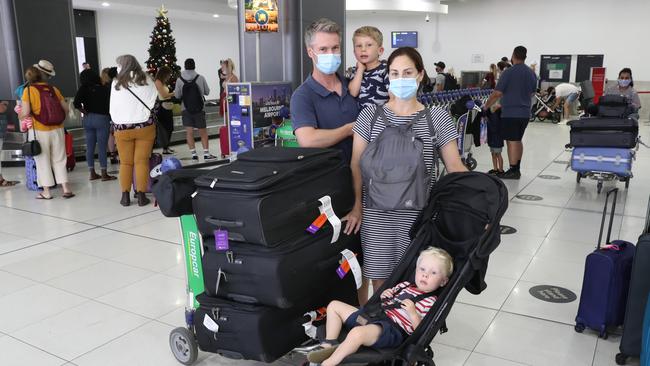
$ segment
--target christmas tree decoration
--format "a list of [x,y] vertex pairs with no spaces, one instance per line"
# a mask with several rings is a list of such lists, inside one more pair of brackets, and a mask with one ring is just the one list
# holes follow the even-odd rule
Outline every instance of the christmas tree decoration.
[[163,6],[158,10],[158,15],[156,18],[156,23],[150,37],[150,45],[148,50],[149,58],[146,62],[147,68],[147,72],[154,77],[160,67],[165,66],[172,68],[172,76],[170,82],[170,87],[173,88],[176,80],[180,74],[180,68],[177,64],[175,41],[173,37],[169,19],[167,18],[168,10]]

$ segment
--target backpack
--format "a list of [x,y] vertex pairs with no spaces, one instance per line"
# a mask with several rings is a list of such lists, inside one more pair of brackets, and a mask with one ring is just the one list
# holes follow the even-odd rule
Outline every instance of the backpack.
[[443,73],[443,74],[445,78],[444,90],[454,90],[459,89],[459,86],[457,81],[455,77],[450,74],[446,73]]
[[195,78],[190,81],[186,80],[181,77],[179,78],[183,81],[182,94],[182,100],[186,110],[191,113],[197,113],[203,111],[204,107],[204,98],[196,82],[199,77],[199,74]]
[[[386,127],[375,139],[370,142],[361,157],[360,162],[362,177],[367,196],[366,207],[381,210],[419,210],[425,207],[427,202],[432,173],[427,169],[424,158],[424,142],[416,136],[413,126],[425,115],[429,130],[430,136],[434,136],[434,129],[428,107],[418,113],[412,121],[403,125],[396,125],[389,122],[382,107],[378,107],[369,126],[371,134],[377,120],[381,118],[385,123]],[[434,164],[438,159],[436,150],[434,147]]]
[[[53,87],[49,85],[35,84],[29,84],[28,88],[33,87],[38,90],[40,102],[40,113],[38,114],[34,113],[32,108],[32,113],[38,122],[44,125],[50,126],[59,125],[65,121],[66,114],[59,100],[56,95]],[[31,92],[29,95],[31,98]]]

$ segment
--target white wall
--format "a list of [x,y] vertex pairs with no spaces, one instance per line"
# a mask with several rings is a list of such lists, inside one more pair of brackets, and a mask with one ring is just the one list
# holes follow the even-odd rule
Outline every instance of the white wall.
[[[650,68],[646,66],[650,57],[650,50],[645,41],[650,33],[650,0],[591,0],[587,1],[553,0],[469,0],[449,2],[449,14],[436,16],[431,14],[431,22],[425,23],[425,13],[406,15],[381,13],[372,15],[347,12],[346,37],[350,40],[355,29],[363,25],[373,25],[378,27],[384,35],[385,59],[390,55],[390,31],[418,31],[420,51],[430,74],[435,73],[433,63],[442,60],[459,75],[462,70],[487,70],[490,63],[495,63],[503,56],[510,57],[513,48],[519,44],[528,47],[528,65],[534,61],[540,64],[540,54],[604,54],[608,78],[614,79],[621,68],[631,66],[635,80],[650,80]],[[355,64],[352,42],[348,42],[345,65],[350,66]],[[472,54],[484,54],[484,63],[476,64],[471,62]]]
[[[176,41],[176,54],[179,66],[183,69],[183,63],[186,58],[194,58],[196,62],[196,71],[206,77],[211,91],[208,99],[218,99],[219,89],[217,72],[220,59],[232,58],[236,66],[239,64],[239,46],[235,22],[231,20],[215,19],[208,21],[179,19],[175,19],[171,11],[169,16],[172,30]],[[145,63],[148,58],[149,38],[155,24],[155,16],[132,15],[113,11],[98,10],[96,14],[100,67],[106,67],[115,66],[115,60],[117,56],[128,53],[134,55],[145,68]]]

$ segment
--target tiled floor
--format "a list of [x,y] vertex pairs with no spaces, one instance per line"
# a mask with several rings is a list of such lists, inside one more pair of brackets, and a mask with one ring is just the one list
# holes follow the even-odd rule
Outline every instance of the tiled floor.
[[[171,329],[184,323],[183,306],[185,299],[183,266],[176,220],[163,217],[153,206],[124,208],[119,205],[119,188],[117,182],[88,182],[84,163],[80,162],[71,179],[77,197],[67,201],[59,197],[51,201],[38,201],[22,185],[12,188],[0,188],[0,365],[90,365],[178,365],[168,348],[168,336]],[[517,233],[503,236],[501,245],[491,258],[487,279],[488,289],[478,296],[462,292],[448,319],[449,332],[436,337],[433,345],[436,363],[441,366],[522,365],[613,365],[620,337],[615,335],[602,341],[592,332],[578,334],[572,329],[578,302],[555,304],[542,302],[529,295],[528,289],[540,283],[566,287],[579,295],[585,256],[595,245],[604,196],[596,193],[595,182],[586,180],[576,185],[574,173],[554,160],[568,160],[570,154],[563,147],[568,138],[568,127],[534,122],[526,134],[522,180],[506,181],[512,201],[502,223],[517,228]],[[642,229],[650,187],[650,150],[640,147],[634,167],[634,177],[629,190],[621,189],[613,237],[635,241]],[[255,364],[228,360],[215,355],[201,353],[199,365]],[[483,147],[476,151],[480,171],[490,169],[489,152]],[[6,178],[24,180],[22,168],[6,168],[2,170]],[[544,200],[531,202],[515,198],[519,194],[540,195]],[[650,142],[648,123],[642,123],[641,136]],[[559,176],[556,180],[540,179],[540,174]],[[300,363],[300,359],[282,360],[277,364]],[[178,146],[179,156],[187,156],[187,148]]]

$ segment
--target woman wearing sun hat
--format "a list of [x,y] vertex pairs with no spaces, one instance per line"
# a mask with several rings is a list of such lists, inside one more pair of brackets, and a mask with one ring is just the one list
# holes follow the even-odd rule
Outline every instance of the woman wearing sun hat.
[[63,188],[63,198],[75,197],[69,186],[66,165],[65,141],[63,123],[69,110],[59,89],[47,83],[48,78],[56,75],[53,65],[48,60],[42,60],[25,70],[25,78],[27,82],[22,95],[22,108],[21,119],[31,116],[32,125],[28,132],[29,140],[37,139],[41,147],[41,153],[34,157],[37,171],[38,185],[44,189],[36,198],[48,200],[53,198],[49,188],[55,185],[55,179]]

